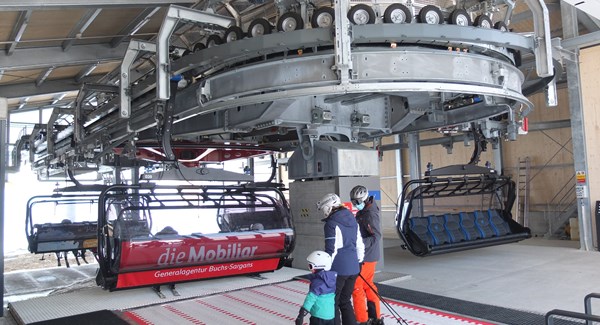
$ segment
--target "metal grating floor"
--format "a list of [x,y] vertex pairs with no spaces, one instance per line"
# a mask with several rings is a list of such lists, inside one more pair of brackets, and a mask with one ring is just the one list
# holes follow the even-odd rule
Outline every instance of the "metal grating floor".
[[[130,322],[141,325],[182,324],[292,324],[295,318],[308,290],[308,281],[302,280],[296,280],[240,290],[216,295],[127,311],[123,314]],[[435,325],[476,324],[487,325],[491,323],[455,314],[409,304],[395,300],[385,299],[392,307],[410,325]],[[395,320],[391,313],[382,306],[382,317],[390,324],[394,324]],[[305,324],[308,324],[309,317],[305,317]]]
[[74,292],[35,298],[9,303],[8,308],[11,313],[19,323],[25,324],[103,310],[124,310],[186,299],[196,298],[244,288],[248,288],[268,284],[288,281],[297,276],[305,275],[308,271],[289,268],[283,268],[272,273],[264,273],[259,277],[240,276],[178,284],[177,286],[180,296],[174,296],[164,285],[162,291],[167,298],[162,299],[149,288],[143,288],[111,292],[103,290],[99,287],[87,287]]

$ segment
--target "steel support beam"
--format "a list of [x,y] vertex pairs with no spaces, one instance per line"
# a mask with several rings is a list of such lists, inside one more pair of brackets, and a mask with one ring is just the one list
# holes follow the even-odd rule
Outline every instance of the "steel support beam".
[[82,80],[90,74],[97,68],[98,64],[96,63],[97,64],[93,64],[89,65],[81,70],[77,75],[75,78],[75,82],[79,84],[80,84]]
[[242,26],[241,16],[240,15],[238,11],[232,6],[230,2],[225,2],[224,5],[228,12],[232,15],[236,22],[237,27],[238,26]]
[[62,0],[58,1],[38,0],[2,0],[0,3],[0,11],[12,11],[33,9],[31,10],[52,9],[50,10],[78,7],[136,7],[159,6],[167,6],[173,4],[193,4],[197,2],[197,0],[88,0],[84,1],[80,0]]
[[347,14],[349,7],[349,0],[336,0],[334,8],[335,10],[335,19],[334,23],[335,39],[334,48],[335,54],[335,69],[337,70],[340,81],[340,84],[344,85],[349,84],[350,76],[350,72],[353,68],[351,48],[351,29],[349,20]]
[[[529,132],[533,132],[537,131],[558,129],[563,128],[567,128],[571,127],[571,120],[556,120],[554,121],[538,122],[534,122],[529,124]],[[434,145],[442,145],[451,143],[464,142],[464,135],[455,135],[451,136],[447,136],[432,138],[427,139],[419,141],[419,146],[422,147]],[[391,144],[383,145],[379,147],[379,151],[388,151],[408,148],[408,144],[404,142],[398,142]]]
[[600,20],[592,17],[585,13],[586,12],[578,11],[577,15],[578,19],[578,20],[590,33],[593,32],[598,31],[600,28]]
[[530,123],[529,126],[529,132],[536,131],[548,130],[552,129],[567,128],[571,127],[571,121],[569,120],[556,120],[554,121],[538,122]]
[[0,70],[9,71],[20,70],[41,69],[53,66],[65,66],[86,65],[107,62],[120,61],[123,57],[127,48],[127,44],[122,44],[115,48],[111,48],[106,44],[89,44],[87,45],[76,45],[72,46],[70,51],[64,53],[61,47],[29,48],[15,50],[15,55],[9,56],[0,56]]
[[51,66],[53,67],[49,67],[39,75],[35,82],[36,86],[37,87],[41,86],[48,77],[52,72],[55,68],[55,67]]
[[[587,153],[585,138],[585,130],[580,80],[579,63],[578,59],[574,60],[566,60],[566,66],[568,90],[568,96],[570,112],[573,149],[574,173],[581,172],[588,174]],[[588,251],[593,250],[591,218],[593,209],[589,199],[589,189],[587,184],[577,184],[578,190],[577,206],[580,232],[580,249]],[[561,6],[561,11],[563,31],[563,39],[570,39],[578,36],[578,29],[576,8],[562,1]],[[579,50],[574,48],[575,56],[579,58]]]
[[[6,154],[7,150],[8,134],[7,130],[8,112],[7,98],[0,98],[0,165],[1,163],[0,172],[0,271],[2,271],[0,278],[0,303],[4,305],[4,224],[5,216],[4,212],[5,204],[5,189],[7,165],[7,158]],[[0,317],[3,316],[4,308],[0,312]]]
[[21,12],[16,24],[15,25],[9,40],[11,42],[9,46],[7,46],[6,50],[6,54],[10,56],[14,52],[17,45],[25,31],[29,22],[33,10],[27,10]]
[[600,31],[595,31],[597,32],[590,33],[580,36],[573,37],[571,38],[565,39],[561,42],[562,48],[570,50],[575,50],[581,48],[593,46],[600,44]]
[[[421,173],[421,160],[420,145],[419,141],[420,137],[418,132],[412,132],[407,135],[408,151],[409,171],[409,175],[411,180],[418,179],[422,178]],[[413,209],[422,215],[423,215],[423,206],[418,202]]]
[[[526,20],[532,19],[532,12],[528,10],[523,11],[516,14],[512,15],[510,19],[510,24],[516,24]],[[553,12],[560,9],[560,6],[558,2],[553,3],[551,2],[546,2],[547,9],[551,12]]]
[[421,178],[421,168],[420,145],[420,138],[418,132],[412,132],[407,135],[407,141],[409,153],[409,158],[410,170],[409,174],[411,179],[417,179]]
[[67,36],[67,40],[63,41],[62,46],[63,50],[66,51],[69,49],[75,40],[75,39],[80,37],[96,18],[100,13],[103,10],[99,8],[97,9],[90,9],[86,11],[86,12],[76,24]]
[[55,96],[54,97],[51,103],[51,105],[55,105],[63,99],[66,95],[65,93],[61,93],[63,94],[59,94]]
[[120,82],[119,84],[120,88],[120,116],[123,118],[129,118],[131,113],[131,88],[130,88],[132,80],[130,78],[131,67],[140,52],[156,52],[156,45],[152,43],[134,40],[131,40],[121,65]]
[[[596,1],[592,1],[570,0],[564,0],[562,1],[561,1],[573,6],[578,9],[578,10],[587,14],[591,17],[596,19],[600,19],[600,2]],[[561,8],[565,8],[564,7],[561,3]]]
[[24,107],[26,105],[30,98],[28,97],[24,97],[26,98],[21,98],[19,105],[18,109],[19,108],[20,109]]
[[[0,85],[0,97],[15,98],[26,97],[38,95],[56,94],[73,91],[77,91],[81,86],[74,82],[74,78],[70,78],[49,80],[37,87],[35,82],[16,84],[4,85]],[[97,82],[100,77],[98,76],[84,78],[83,82]]]
[[157,7],[154,8],[147,8],[142,11],[139,15],[128,23],[128,24],[117,34],[121,36],[116,37],[111,40],[110,44],[113,48],[117,46],[124,40],[128,37],[134,34],[149,21],[149,19],[161,8]]
[[225,28],[232,26],[235,22],[233,18],[202,12],[179,6],[171,6],[168,11],[161,26],[157,39],[157,57],[158,61],[157,66],[157,99],[162,100],[168,100],[170,96],[170,77],[169,40],[175,29],[179,21],[184,20],[182,21],[198,22],[221,26]]
[[[403,180],[404,173],[402,167],[402,150],[399,148],[394,150],[395,158],[396,185],[397,193],[397,197],[399,198],[401,197],[404,184],[404,178]],[[395,143],[401,143],[403,137],[398,134],[394,135]],[[382,146],[378,147],[381,148]]]
[[496,147],[492,147],[492,150],[494,162],[493,168],[499,173],[502,173],[504,167],[503,166],[503,156],[504,156],[503,152],[503,148],[502,141],[498,141]]
[[536,59],[536,71],[538,76],[543,77],[551,76],[554,74],[553,69],[552,55],[551,36],[549,21],[550,22],[548,9],[543,0],[524,0],[533,13],[533,21],[536,46],[534,51]]

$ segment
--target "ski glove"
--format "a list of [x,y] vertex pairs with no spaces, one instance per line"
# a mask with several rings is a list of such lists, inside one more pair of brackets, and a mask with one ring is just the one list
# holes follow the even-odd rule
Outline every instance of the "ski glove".
[[304,316],[305,316],[310,312],[303,307],[301,307],[299,311],[298,317],[297,317],[295,321],[295,325],[301,325],[303,324],[303,320]]

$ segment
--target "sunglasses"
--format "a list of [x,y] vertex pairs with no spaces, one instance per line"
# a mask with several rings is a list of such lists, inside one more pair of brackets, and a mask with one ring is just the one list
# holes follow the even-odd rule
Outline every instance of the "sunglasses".
[[359,202],[359,201],[355,199],[351,199],[351,203],[355,206],[360,204],[362,202]]

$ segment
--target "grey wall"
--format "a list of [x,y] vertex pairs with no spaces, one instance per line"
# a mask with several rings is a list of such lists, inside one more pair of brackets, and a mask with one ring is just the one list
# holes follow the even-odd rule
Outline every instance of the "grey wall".
[[[321,221],[325,216],[316,209],[316,202],[328,193],[335,193],[339,195],[342,202],[350,202],[349,192],[355,185],[364,185],[370,190],[380,190],[379,177],[370,176],[372,177],[339,177],[321,180],[297,181],[290,183],[290,205],[294,220],[296,239],[296,245],[293,254],[294,260],[292,265],[294,268],[307,269],[306,257],[314,250],[323,250],[324,246],[323,221]],[[379,267],[383,267],[383,259],[379,262]],[[376,203],[380,204],[380,200]]]

